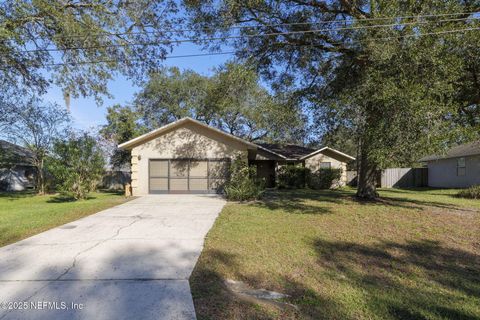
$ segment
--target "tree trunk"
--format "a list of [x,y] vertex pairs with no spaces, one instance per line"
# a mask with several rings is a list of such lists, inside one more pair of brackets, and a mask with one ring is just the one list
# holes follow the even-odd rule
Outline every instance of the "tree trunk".
[[37,192],[38,194],[43,195],[45,194],[45,186],[44,167],[44,161],[45,160],[41,159],[40,160],[36,162],[37,174],[37,183],[36,181]]
[[374,200],[379,196],[376,190],[377,166],[371,162],[368,158],[368,146],[362,145],[360,153],[360,163],[358,177],[358,184],[356,196],[361,199],[368,200]]

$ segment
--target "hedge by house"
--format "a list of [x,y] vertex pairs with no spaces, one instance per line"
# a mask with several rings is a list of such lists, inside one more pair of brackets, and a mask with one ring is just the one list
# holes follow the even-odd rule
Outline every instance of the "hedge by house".
[[310,174],[308,181],[308,186],[313,189],[328,189],[339,186],[342,173],[341,169],[326,168],[322,168]]
[[342,171],[341,169],[323,168],[313,172],[309,169],[301,166],[288,165],[280,168],[277,174],[277,184],[278,188],[298,189],[307,187],[313,189],[327,189],[338,186],[340,182]]
[[300,166],[291,165],[287,165],[279,168],[277,174],[277,184],[278,188],[282,188],[295,189],[304,188],[307,186],[307,182],[311,173],[310,169]]
[[260,198],[264,192],[265,186],[263,182],[258,180],[255,166],[250,166],[244,161],[240,159],[235,159],[230,168],[230,178],[225,187],[225,195],[228,200],[238,201],[255,200]]

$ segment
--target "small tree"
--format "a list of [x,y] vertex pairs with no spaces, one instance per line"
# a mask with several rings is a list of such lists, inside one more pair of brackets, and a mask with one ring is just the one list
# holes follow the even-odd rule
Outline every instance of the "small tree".
[[107,124],[100,129],[100,135],[105,139],[113,143],[114,147],[110,160],[110,164],[115,168],[120,169],[126,165],[130,165],[131,158],[130,151],[122,150],[117,149],[117,145],[127,141],[147,132],[148,131],[145,126],[139,123],[140,113],[128,106],[117,105],[107,108]]
[[254,200],[260,198],[264,190],[264,183],[256,178],[256,168],[252,166],[249,167],[246,162],[239,158],[236,158],[233,162],[230,168],[230,179],[225,188],[225,191],[227,199],[237,201]]
[[27,100],[18,100],[16,106],[10,105],[9,112],[12,114],[4,135],[13,141],[25,147],[31,152],[32,156],[28,159],[36,169],[36,189],[39,194],[44,194],[46,189],[45,168],[45,161],[54,141],[63,138],[67,131],[70,120],[68,112],[54,104],[46,104],[40,99],[36,97],[32,97]]
[[89,192],[94,191],[104,172],[105,161],[102,152],[98,146],[95,138],[85,133],[80,135],[71,137],[68,141],[57,141],[54,146],[52,159],[49,167],[52,174],[55,178],[59,191],[72,194],[75,199],[85,199]]

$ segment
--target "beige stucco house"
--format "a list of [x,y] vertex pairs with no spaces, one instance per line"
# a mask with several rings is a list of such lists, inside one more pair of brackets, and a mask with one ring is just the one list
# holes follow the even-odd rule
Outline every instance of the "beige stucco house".
[[195,120],[187,117],[155,130],[119,145],[120,149],[131,150],[132,159],[131,166],[131,181],[133,195],[143,195],[155,193],[210,193],[221,192],[223,185],[228,178],[228,168],[233,159],[241,157],[251,165],[257,166],[257,173],[259,177],[265,179],[268,187],[274,187],[276,170],[279,166],[289,164],[301,164],[313,170],[320,168],[341,168],[343,173],[342,183],[346,183],[346,163],[354,158],[339,151],[326,147],[317,150],[293,145],[256,144],[234,136]]
[[476,185],[480,185],[480,141],[477,141],[460,145],[452,148],[444,154],[426,156],[418,161],[427,164],[428,170],[428,184],[430,187],[449,188],[464,188]]

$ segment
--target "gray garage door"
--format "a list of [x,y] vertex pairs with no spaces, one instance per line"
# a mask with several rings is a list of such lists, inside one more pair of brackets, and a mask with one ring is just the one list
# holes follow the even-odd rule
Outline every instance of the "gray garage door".
[[225,183],[228,177],[229,159],[151,159],[149,162],[149,189],[150,193],[215,193],[222,192]]

